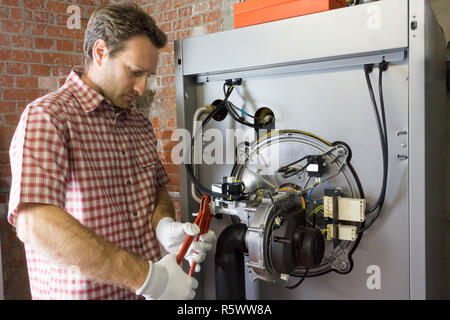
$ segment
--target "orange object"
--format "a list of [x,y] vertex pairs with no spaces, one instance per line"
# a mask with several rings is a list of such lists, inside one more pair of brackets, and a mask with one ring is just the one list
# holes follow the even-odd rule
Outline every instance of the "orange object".
[[234,5],[234,28],[238,28],[263,23],[288,18],[324,11],[344,7],[346,6],[346,0],[245,0],[247,1],[236,3]]
[[[210,197],[207,195],[203,195],[201,199],[199,211],[194,223],[198,225],[201,231],[195,237],[195,241],[198,241],[200,235],[207,233],[209,229],[210,223],[214,215],[210,213]],[[177,263],[181,264],[190,246],[194,240],[194,236],[187,236],[177,256]],[[196,263],[192,262],[189,273],[190,277],[194,272]]]

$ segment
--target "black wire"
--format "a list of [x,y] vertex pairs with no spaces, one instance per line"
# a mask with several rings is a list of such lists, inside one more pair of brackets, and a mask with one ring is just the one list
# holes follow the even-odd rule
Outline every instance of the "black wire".
[[305,156],[300,159],[294,161],[281,167],[276,171],[278,172],[282,172],[288,168],[289,167],[297,163],[302,161],[308,157],[309,156]]
[[[382,84],[382,74],[385,70],[386,65],[384,64],[382,68],[380,63],[379,76],[379,97],[380,101],[381,115],[382,119],[380,121],[380,117],[373,90],[369,75],[370,70],[370,66],[366,65],[364,68],[367,83],[372,103],[374,110],[378,128],[382,150],[383,166],[383,174],[382,187],[378,198],[374,205],[373,205],[368,209],[366,210],[366,214],[376,211],[370,222],[357,232],[359,233],[363,232],[369,228],[374,222],[378,217],[381,212],[384,203],[386,192],[388,169],[388,142],[387,135],[386,118],[384,104]],[[384,61],[381,63],[385,63]]]
[[[382,148],[383,166],[383,174],[385,170],[385,140],[384,129],[381,122],[379,113],[372,86],[369,75],[369,72],[367,67],[364,68],[365,72],[366,80],[368,87],[373,108],[375,115],[377,126],[379,132],[380,142]],[[382,200],[383,190],[382,190],[377,200],[367,211],[370,213],[376,210]]]
[[227,110],[230,115],[235,121],[244,125],[253,128],[257,128],[255,129],[262,127],[257,123],[253,124],[247,121],[242,117],[240,117],[234,109],[233,107],[234,107],[232,103],[228,101],[228,98],[232,91],[234,87],[233,86],[229,86],[227,90],[225,90],[227,83],[225,82],[223,86],[223,91],[226,98],[225,98],[223,102]]
[[192,157],[195,141],[200,133],[202,133],[207,124],[213,116],[217,113],[223,108],[225,107],[224,102],[226,102],[233,90],[233,87],[228,88],[227,92],[225,92],[225,88],[226,84],[224,84],[224,91],[225,97],[223,103],[216,107],[213,112],[209,113],[207,117],[203,120],[202,124],[201,129],[197,131],[191,140],[190,153],[189,157],[191,163],[185,163],[185,168],[191,179],[194,185],[201,194],[206,194],[214,198],[222,198],[225,196],[221,193],[214,192],[209,188],[203,186],[200,182],[195,176],[193,172],[192,161]]
[[[212,117],[222,109],[226,108],[228,112],[232,117],[232,118],[238,122],[251,127],[256,128],[257,126],[242,120],[239,117],[232,108],[230,103],[228,99],[232,92],[235,86],[228,86],[226,81],[223,86],[223,91],[225,96],[223,102],[218,106],[206,117],[202,123],[201,130],[198,130],[192,138],[191,140],[190,157],[192,163],[192,157],[195,141],[200,133],[202,132]],[[191,163],[185,163],[185,167],[194,185],[201,194],[206,194],[214,198],[223,198],[225,195],[221,193],[214,192],[209,188],[203,186],[200,182],[195,176],[193,172],[193,168]],[[232,114],[235,113],[235,115]]]
[[294,285],[290,286],[286,286],[287,289],[293,289],[297,288],[300,284],[302,284],[305,279],[307,276],[309,269],[306,269],[306,270],[300,280]]

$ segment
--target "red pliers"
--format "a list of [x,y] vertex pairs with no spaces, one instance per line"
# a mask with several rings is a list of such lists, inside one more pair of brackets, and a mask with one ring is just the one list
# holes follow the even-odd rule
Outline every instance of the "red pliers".
[[[177,262],[180,266],[190,246],[194,240],[198,242],[200,235],[207,233],[209,229],[210,223],[214,215],[210,213],[210,202],[211,198],[207,195],[203,195],[200,202],[200,206],[199,211],[194,223],[198,225],[201,231],[195,236],[187,236],[177,256]],[[193,260],[190,267],[189,274],[191,277],[194,272],[196,264]]]

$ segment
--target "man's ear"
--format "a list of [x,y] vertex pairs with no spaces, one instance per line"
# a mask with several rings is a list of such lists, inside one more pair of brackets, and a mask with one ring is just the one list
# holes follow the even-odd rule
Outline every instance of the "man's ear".
[[98,66],[101,66],[105,58],[108,54],[108,49],[104,40],[102,39],[97,39],[94,44],[92,52],[93,59],[93,63]]

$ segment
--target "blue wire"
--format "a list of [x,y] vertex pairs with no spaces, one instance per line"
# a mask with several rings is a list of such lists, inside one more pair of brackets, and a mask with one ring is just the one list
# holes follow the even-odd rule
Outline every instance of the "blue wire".
[[251,115],[246,112],[242,109],[238,108],[239,107],[234,106],[237,110],[242,111],[240,112],[248,116],[253,117]]
[[316,187],[318,184],[317,184],[312,188],[311,189],[308,194],[308,197],[309,201],[313,202],[314,203],[319,203],[323,204],[323,201],[320,201],[312,200],[310,196],[312,192]]

